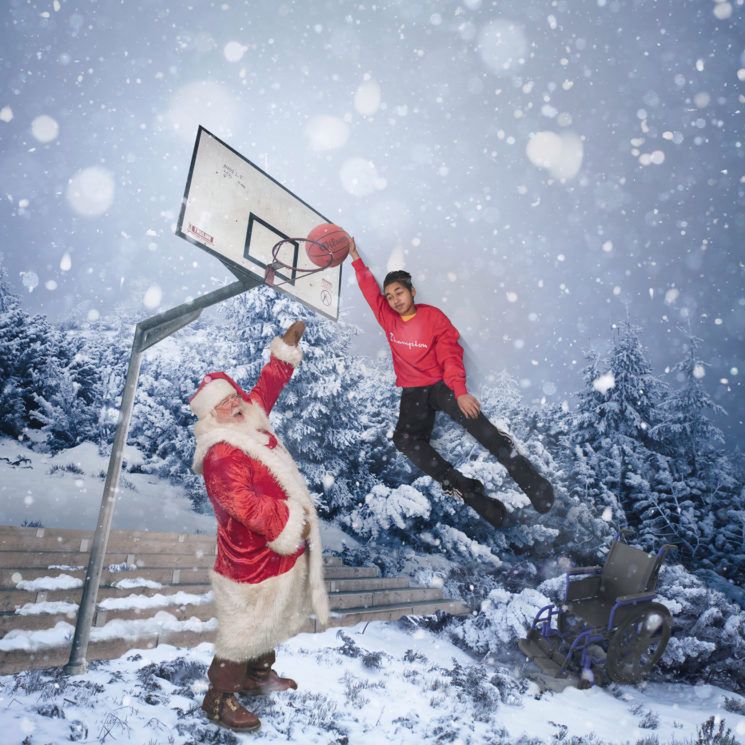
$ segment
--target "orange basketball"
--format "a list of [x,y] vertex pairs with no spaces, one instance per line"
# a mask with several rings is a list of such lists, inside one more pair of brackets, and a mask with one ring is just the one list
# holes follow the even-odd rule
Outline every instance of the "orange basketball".
[[324,268],[337,266],[346,258],[352,244],[352,240],[348,233],[336,224],[327,223],[316,226],[307,236],[306,251],[311,262],[320,267]]

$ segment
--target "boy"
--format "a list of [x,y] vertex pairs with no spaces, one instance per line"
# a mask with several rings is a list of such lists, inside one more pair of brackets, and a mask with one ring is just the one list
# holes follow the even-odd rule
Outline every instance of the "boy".
[[464,476],[434,450],[429,441],[437,411],[443,411],[464,428],[495,456],[530,499],[535,509],[542,513],[549,512],[554,500],[553,488],[517,450],[511,439],[497,428],[481,413],[479,401],[467,391],[462,348],[458,342],[459,334],[445,314],[432,306],[414,303],[416,292],[409,273],[401,270],[387,273],[382,295],[375,279],[360,257],[353,241],[350,253],[360,289],[385,333],[391,349],[397,385],[402,388],[399,418],[393,437],[394,445],[423,471],[441,484],[445,492],[459,497],[494,527],[501,527],[507,510],[499,499],[486,497],[482,482]]

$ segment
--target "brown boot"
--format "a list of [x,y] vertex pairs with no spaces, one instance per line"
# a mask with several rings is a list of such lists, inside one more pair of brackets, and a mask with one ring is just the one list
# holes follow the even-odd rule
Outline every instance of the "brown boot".
[[233,694],[241,690],[246,667],[246,663],[227,660],[215,657],[208,670],[208,677],[212,686],[207,693],[203,702],[202,707],[210,719],[221,725],[235,730],[248,731],[260,728],[260,721],[257,716],[240,705]]
[[210,688],[207,693],[202,704],[202,708],[206,713],[208,718],[217,724],[236,731],[253,731],[260,728],[260,721],[257,716],[243,707],[231,692],[223,692]]
[[277,658],[273,651],[247,663],[241,691],[250,695],[259,695],[291,689],[297,690],[297,682],[290,678],[281,677],[271,668]]

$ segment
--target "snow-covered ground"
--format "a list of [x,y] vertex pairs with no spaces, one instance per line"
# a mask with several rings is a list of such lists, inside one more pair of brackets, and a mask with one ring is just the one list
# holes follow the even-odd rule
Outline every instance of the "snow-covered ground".
[[33,672],[0,678],[0,728],[3,744],[83,742],[116,742],[162,744],[255,742],[369,745],[415,745],[444,742],[471,745],[492,743],[551,742],[578,737],[574,742],[634,743],[655,736],[660,744],[696,742],[698,727],[711,716],[721,717],[736,739],[745,743],[745,716],[729,712],[723,707],[726,697],[745,708],[745,699],[715,687],[666,684],[581,691],[570,688],[561,693],[540,693],[534,684],[522,678],[517,670],[481,665],[438,635],[409,624],[370,623],[346,629],[299,635],[279,648],[277,670],[298,680],[299,691],[243,701],[263,719],[259,733],[231,736],[208,722],[198,709],[207,686],[206,671],[213,651],[209,643],[187,651],[164,645],[152,650],[134,650],[116,661],[93,663],[86,675],[69,679],[60,673]]
[[[710,716],[722,718],[736,740],[745,743],[745,698],[708,685],[666,684],[542,693],[511,663],[481,664],[455,646],[445,636],[407,624],[372,623],[340,631],[333,629],[317,635],[299,635],[281,647],[278,668],[298,679],[300,690],[253,701],[251,705],[264,723],[259,734],[235,736],[208,723],[199,711],[212,649],[208,643],[187,651],[162,644],[155,650],[133,650],[117,661],[93,663],[87,675],[68,679],[60,671],[24,673],[0,678],[0,744],[42,745],[74,741],[158,744],[265,742],[340,743],[368,745],[448,742],[463,745],[572,742],[617,743],[695,743],[698,729]],[[93,528],[99,508],[106,462],[89,443],[53,457],[35,452],[9,439],[0,439],[0,524],[20,525],[24,520],[41,522],[46,527]],[[126,472],[114,519],[114,528],[213,532],[213,517],[194,514],[184,490],[151,476]],[[73,626],[61,622],[55,629],[9,633],[4,648],[23,648],[68,640]],[[323,526],[325,548],[335,550],[358,544],[334,525]],[[125,637],[138,624],[153,624],[152,620],[113,621],[93,633]],[[179,622],[163,610],[156,621],[166,629]],[[208,597],[196,596],[182,601],[206,602]],[[26,612],[50,612],[52,608],[27,608]],[[435,555],[430,570],[442,569]],[[503,660],[518,658],[507,649]],[[110,602],[132,604],[132,597]],[[184,623],[214,624],[193,619]],[[110,624],[130,625],[115,630]],[[30,581],[42,585],[47,578]]]
[[[85,443],[52,456],[34,451],[11,439],[3,438],[0,442],[0,524],[21,525],[23,521],[36,521],[49,528],[95,529],[109,459],[99,455],[94,444]],[[123,530],[145,530],[192,533],[199,532],[214,532],[214,517],[195,513],[183,489],[151,475],[123,472],[112,527]],[[138,458],[137,450],[128,448],[129,458]]]
[[[85,443],[52,456],[34,451],[9,438],[0,438],[0,525],[20,526],[24,521],[41,523],[42,527],[93,530],[97,520],[109,458],[99,455],[94,444]],[[112,525],[114,530],[145,530],[190,533],[215,533],[214,516],[195,513],[183,488],[152,475],[123,472]],[[344,545],[355,548],[357,542],[331,523],[321,523],[323,543],[327,551],[340,551]],[[135,448],[128,447],[126,457],[133,463],[142,458]]]

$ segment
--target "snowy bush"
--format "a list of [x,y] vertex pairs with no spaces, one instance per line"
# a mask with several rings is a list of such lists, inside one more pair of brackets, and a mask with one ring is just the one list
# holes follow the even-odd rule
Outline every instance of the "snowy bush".
[[366,495],[363,506],[353,511],[348,521],[356,534],[376,537],[381,531],[386,532],[395,527],[402,532],[410,531],[414,518],[427,518],[430,513],[430,504],[427,498],[413,487],[405,484],[392,489],[379,483]]
[[549,599],[539,591],[529,588],[515,594],[500,588],[491,591],[482,603],[478,614],[452,629],[453,636],[461,641],[469,648],[480,654],[492,653],[501,656],[504,648],[509,646],[515,648],[517,640],[523,637],[530,628],[534,617],[541,608],[550,603]]
[[723,594],[704,585],[702,581],[679,565],[663,567],[658,593],[660,601],[668,607],[673,615],[673,634],[660,664],[661,668],[670,673],[675,673],[676,679],[713,683],[732,690],[742,689],[745,679],[745,672],[737,661],[745,655],[745,610],[727,599]]

